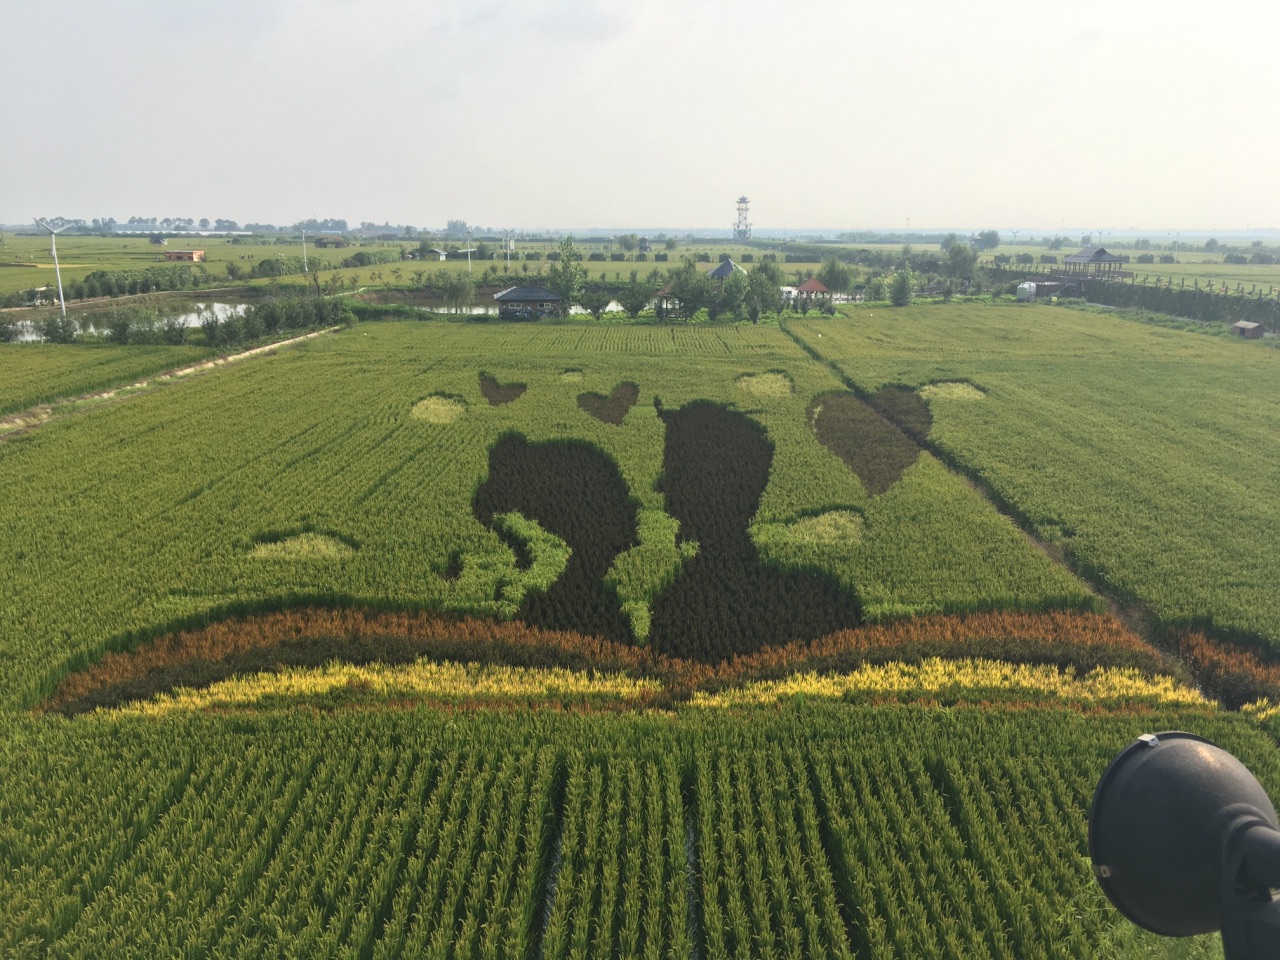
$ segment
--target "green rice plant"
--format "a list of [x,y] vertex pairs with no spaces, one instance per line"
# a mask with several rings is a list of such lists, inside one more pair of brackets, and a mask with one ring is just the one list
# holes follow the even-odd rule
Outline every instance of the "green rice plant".
[[[1091,717],[1065,711],[845,707],[803,705],[661,715],[448,713],[430,710],[263,715],[249,720],[207,714],[167,718],[0,719],[6,787],[0,794],[0,895],[10,912],[0,930],[0,953],[100,957],[141,945],[151,951],[242,955],[447,953],[456,946],[478,956],[687,956],[772,956],[1069,957],[1186,956],[1175,944],[1138,934],[1102,899],[1085,858],[1085,815],[1095,782],[1115,751],[1139,731],[1180,727],[1209,737],[1239,756],[1272,792],[1280,783],[1280,756],[1269,734],[1239,715],[1189,709]],[[1212,956],[1213,939],[1193,946],[1192,956]]]
[[[616,608],[617,631],[628,640],[647,642],[657,604],[687,566],[712,552],[678,524],[660,487],[667,429],[652,400],[673,411],[700,399],[753,405],[739,412],[761,429],[774,454],[748,531],[765,567],[822,573],[876,619],[925,611],[1089,605],[1088,591],[1035,550],[960,478],[923,458],[887,493],[870,500],[846,466],[817,442],[804,417],[812,398],[841,388],[833,376],[775,328],[614,326],[597,328],[400,323],[367,325],[48,424],[21,439],[0,444],[0,484],[17,507],[0,515],[0,582],[13,592],[0,608],[0,704],[31,704],[66,672],[174,627],[208,623],[233,613],[313,604],[509,616],[524,575],[509,544],[471,509],[494,443],[519,431],[530,444],[586,444],[614,464],[636,513],[635,543],[602,561],[598,593]],[[252,556],[261,538],[282,530],[321,530],[360,549],[336,562],[283,563]],[[641,396],[621,426],[600,422],[576,406],[582,388],[607,390],[624,379],[638,384]],[[810,518],[841,511],[863,516],[862,540],[794,538]],[[796,392],[776,397],[747,395],[736,385],[745,370],[786,370]],[[467,414],[449,425],[414,418],[414,404],[434,394],[464,401]],[[503,383],[524,382],[529,388],[517,402],[492,408],[480,394],[477,368]],[[569,364],[582,370],[581,382],[560,379]]]
[[180,368],[208,357],[212,351],[196,346],[131,346],[16,343],[0,345],[0,416],[26,410],[39,404],[46,404],[125,386],[166,371]]
[[[1280,540],[1280,494],[1275,482],[1280,456],[1275,440],[1280,407],[1272,389],[1280,361],[1275,352],[1100,315],[1041,306],[958,304],[945,307],[914,307],[889,319],[860,310],[851,321],[796,321],[788,330],[867,395],[892,382],[922,387],[933,416],[929,445],[936,455],[980,484],[1009,514],[1066,558],[1070,565],[1123,600],[1148,607],[1162,625],[1203,627],[1222,640],[1233,638],[1271,649],[1280,643],[1280,614],[1272,599],[1278,584],[1274,568],[1262,561]],[[985,393],[980,402],[927,388],[934,383],[964,383]]]

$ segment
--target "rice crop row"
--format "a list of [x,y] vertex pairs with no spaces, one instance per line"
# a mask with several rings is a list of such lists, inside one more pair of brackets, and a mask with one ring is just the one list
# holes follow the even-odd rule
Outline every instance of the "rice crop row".
[[0,416],[28,409],[34,406],[132,383],[158,373],[196,362],[210,355],[211,351],[200,347],[171,346],[57,345],[24,343],[20,344],[0,344]]
[[1179,727],[1211,738],[1238,754],[1273,792],[1280,783],[1280,764],[1271,739],[1244,717],[1163,706],[1141,716],[965,709],[826,707],[811,701],[802,706],[630,715],[408,711],[269,714],[232,718],[185,714],[151,717],[98,716],[62,723],[5,718],[0,753],[7,777],[0,798],[0,954],[7,956],[207,955],[213,956],[888,957],[1117,958],[1125,921],[1099,900],[1085,857],[1085,813],[1094,784],[1111,756],[1138,732]]
[[857,311],[841,321],[796,321],[789,330],[868,395],[888,384],[968,383],[975,390],[931,395],[930,449],[978,480],[1043,540],[1057,546],[1074,566],[1124,600],[1142,603],[1164,626],[1200,629],[1214,637],[1280,651],[1280,609],[1275,602],[1280,575],[1269,561],[1280,538],[1280,449],[1276,441],[1280,404],[1272,387],[1280,370],[1280,354],[1102,315],[1045,307],[974,305],[920,307],[894,313]]
[[[66,676],[43,709],[71,714],[153,698],[180,688],[200,689],[227,682],[236,677],[340,664],[336,673],[363,666],[453,662],[512,668],[556,668],[659,681],[667,702],[759,681],[778,681],[803,673],[850,674],[865,666],[892,663],[912,665],[935,659],[979,659],[1043,665],[1074,674],[1085,674],[1097,667],[1136,671],[1146,677],[1166,675],[1184,683],[1190,679],[1177,662],[1157,652],[1110,617],[1062,612],[1039,615],[1004,613],[949,617],[937,616],[841,631],[808,643],[795,642],[715,663],[668,657],[647,649],[575,633],[469,619],[455,620],[426,615],[350,610],[301,609],[226,621],[161,637],[132,651],[111,653],[89,669]],[[334,691],[340,702],[361,700],[373,683],[361,683],[355,691]],[[387,675],[377,683],[410,689],[415,680]]]

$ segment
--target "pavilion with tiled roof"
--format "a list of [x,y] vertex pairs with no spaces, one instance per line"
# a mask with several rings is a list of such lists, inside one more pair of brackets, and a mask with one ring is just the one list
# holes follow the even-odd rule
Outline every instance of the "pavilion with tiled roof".
[[797,297],[811,300],[818,299],[831,299],[834,293],[815,277],[809,277],[795,289]]

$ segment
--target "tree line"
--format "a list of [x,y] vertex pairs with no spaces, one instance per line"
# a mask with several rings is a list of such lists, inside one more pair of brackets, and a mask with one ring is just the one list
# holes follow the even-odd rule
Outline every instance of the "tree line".
[[[341,300],[316,297],[286,297],[266,300],[246,307],[243,313],[220,316],[213,305],[169,313],[138,307],[121,307],[95,319],[94,326],[83,328],[77,320],[55,313],[37,322],[35,327],[36,337],[47,343],[101,341],[121,345],[179,345],[199,342],[211,347],[235,346],[290,332],[353,323],[355,317],[349,305]],[[19,331],[18,321],[0,316],[0,342],[9,342],[17,338]],[[194,312],[196,318],[194,325],[187,320]]]

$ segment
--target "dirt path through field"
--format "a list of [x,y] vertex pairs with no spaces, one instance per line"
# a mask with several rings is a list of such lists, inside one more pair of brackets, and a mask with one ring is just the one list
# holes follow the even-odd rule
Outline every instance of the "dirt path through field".
[[279,341],[237,353],[198,362],[109,390],[61,399],[0,418],[0,442],[56,419],[102,403],[120,399],[153,389],[157,385],[193,376],[339,330],[339,325],[285,340]]

